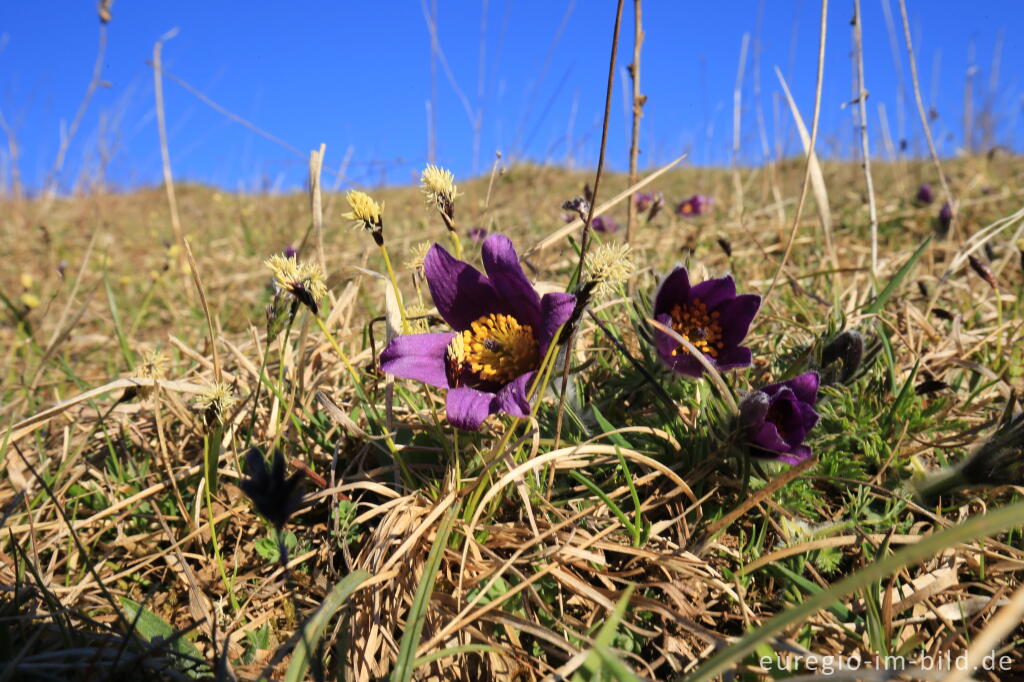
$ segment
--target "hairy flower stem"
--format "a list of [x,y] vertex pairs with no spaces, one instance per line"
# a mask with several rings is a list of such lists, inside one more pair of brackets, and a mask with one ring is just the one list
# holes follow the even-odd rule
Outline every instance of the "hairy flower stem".
[[449,235],[452,243],[456,258],[462,260],[463,258],[463,251],[460,237],[454,227],[453,225],[449,230]]
[[382,240],[379,245],[385,264],[389,279],[394,290],[395,296],[398,306],[403,328],[403,334],[407,335],[412,333],[411,327],[408,321],[407,316],[395,273],[386,247]]
[[[233,610],[236,614],[241,609],[237,601],[234,593],[232,581],[228,578],[220,551],[213,509],[209,470],[207,467],[207,478],[205,488],[205,499],[209,521],[211,542],[215,560]],[[219,451],[219,446],[222,430],[218,427],[214,432],[206,437],[206,448],[207,454],[213,450]]]
[[[316,321],[321,331],[325,336],[334,351],[342,361],[352,380],[355,391],[362,402],[371,412],[376,422],[381,423],[381,418],[375,407],[365,394],[359,381],[358,374],[349,359],[324,324],[321,318],[317,316]],[[393,458],[399,467],[407,486],[413,487],[414,479],[394,441],[389,434],[385,433],[384,441]]]

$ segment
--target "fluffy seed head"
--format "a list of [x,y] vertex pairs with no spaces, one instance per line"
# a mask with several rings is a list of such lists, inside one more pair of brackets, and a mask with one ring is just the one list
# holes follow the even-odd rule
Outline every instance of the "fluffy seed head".
[[412,247],[409,257],[403,264],[404,268],[422,274],[425,259],[434,242],[424,241]]
[[421,188],[426,198],[428,204],[433,206],[446,217],[450,219],[454,218],[454,203],[457,193],[453,174],[448,170],[428,163],[421,176]]
[[[143,358],[135,370],[135,376],[141,378],[147,378],[157,380],[166,379],[168,370],[170,365],[170,361],[163,353],[158,350],[153,350],[146,353]],[[153,391],[153,387],[147,386],[137,388],[138,395],[143,398],[149,397]]]
[[299,263],[294,256],[286,257],[280,254],[275,254],[265,261],[265,265],[273,272],[275,288],[279,291],[284,291],[291,295],[294,299],[307,306],[314,314],[318,314],[318,304],[326,296],[327,290],[324,271],[318,263],[310,261]]
[[352,210],[342,215],[357,222],[358,226],[372,232],[377,232],[383,229],[383,204],[378,204],[374,199],[364,192],[356,190],[350,190],[346,195],[346,200]]
[[206,389],[196,397],[193,404],[195,408],[202,412],[207,423],[210,424],[214,421],[223,421],[223,417],[237,402],[237,398],[232,392],[229,384],[222,382],[215,382],[208,385]]
[[622,284],[626,282],[635,271],[635,267],[630,257],[631,249],[630,244],[609,242],[599,246],[590,254],[585,263],[585,276],[588,282],[594,282],[594,294],[597,299],[610,298]]

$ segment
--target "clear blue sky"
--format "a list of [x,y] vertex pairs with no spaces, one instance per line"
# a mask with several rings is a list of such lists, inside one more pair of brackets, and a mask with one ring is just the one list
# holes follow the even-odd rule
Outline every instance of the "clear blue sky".
[[[176,178],[238,189],[293,189],[304,184],[307,151],[326,141],[328,166],[335,169],[351,147],[350,182],[365,184],[410,182],[428,157],[427,104],[432,98],[430,39],[420,0],[272,2],[121,0],[115,3],[100,87],[70,147],[59,183],[67,190],[84,174],[97,175],[101,157],[108,157],[106,178],[117,188],[160,182],[160,161],[150,60],[153,43],[172,27],[181,31],[164,49],[165,69],[185,80],[224,107],[299,150],[303,156],[267,140],[210,108],[172,80],[164,83],[172,162]],[[496,149],[511,157],[593,166],[596,161],[614,7],[613,0],[438,0],[438,39],[472,114],[481,121],[477,153],[470,118],[439,63],[436,80],[436,159],[462,177],[488,169]],[[646,0],[642,88],[649,97],[642,129],[642,165],[659,164],[689,149],[691,164],[726,164],[731,157],[733,93],[744,33],[752,36],[743,91],[741,163],[758,163],[763,159],[755,95],[759,86],[753,55],[759,52],[761,110],[770,147],[781,139],[788,154],[799,149],[773,68],[781,68],[808,120],[812,109],[820,9],[814,0]],[[72,120],[90,79],[98,42],[98,23],[93,1],[7,2],[0,4],[0,112],[16,136],[22,182],[38,189],[52,169],[64,127]],[[1024,64],[1024,3],[1019,0],[907,0],[924,99],[939,114],[933,125],[943,155],[952,155],[961,145],[965,74],[972,45],[977,68],[974,111],[987,107],[995,113],[996,140],[1020,150],[1024,132],[1021,68]],[[908,139],[908,154],[925,149],[912,99],[899,106],[899,80],[909,78],[897,0],[862,0],[870,129],[876,154],[883,154],[877,105],[884,102],[894,137]],[[854,141],[849,108],[841,107],[851,96],[851,1],[833,1],[830,5],[820,153],[849,155]],[[622,88],[632,49],[632,3],[627,1],[610,128],[609,161],[614,168],[625,168],[629,141]],[[10,147],[0,130],[0,181],[10,183]],[[896,69],[883,5],[889,2],[899,42]],[[992,64],[1000,40],[1001,67],[993,84]]]

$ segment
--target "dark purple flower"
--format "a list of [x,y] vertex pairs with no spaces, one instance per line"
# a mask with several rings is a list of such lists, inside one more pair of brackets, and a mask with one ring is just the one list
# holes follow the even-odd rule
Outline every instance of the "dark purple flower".
[[819,379],[817,372],[808,372],[787,381],[766,386],[748,395],[740,405],[740,424],[744,429],[753,454],[795,464],[807,459],[811,454],[810,448],[803,444],[804,439],[821,417],[813,408],[817,398]]
[[301,507],[301,492],[300,487],[303,477],[303,472],[296,472],[289,476],[285,477],[285,461],[280,451],[275,451],[271,468],[267,468],[262,452],[258,448],[252,447],[246,457],[246,478],[242,480],[240,485],[243,491],[253,502],[258,512],[279,529],[283,528],[290,516]]
[[948,233],[953,220],[953,212],[951,204],[949,202],[945,202],[938,213],[938,232],[943,235]]
[[[750,294],[737,295],[733,278],[729,276],[705,281],[691,286],[686,268],[678,267],[664,279],[656,295],[653,312],[657,321],[673,329],[704,354],[708,361],[719,370],[748,366],[753,362],[750,348],[740,346],[760,305],[761,296]],[[655,332],[657,351],[662,360],[675,372],[696,378],[703,374],[704,366],[683,347],[667,334],[659,330]]]
[[592,219],[591,226],[596,232],[603,233],[613,233],[619,231],[619,225],[615,220],[608,216],[597,216]]
[[654,199],[654,195],[647,193],[638,193],[634,195],[634,201],[637,211],[641,213],[648,210]]
[[488,235],[488,231],[484,228],[479,226],[474,226],[468,230],[468,236],[471,241],[475,243],[482,243]]
[[284,258],[297,258],[300,250],[291,244],[288,244],[283,251]]
[[447,417],[454,426],[467,430],[477,430],[488,415],[500,412],[525,418],[530,410],[526,393],[559,327],[571,318],[576,297],[565,293],[550,293],[540,297],[524,274],[511,240],[497,233],[485,240],[482,247],[482,259],[486,276],[468,264],[456,259],[436,243],[424,259],[424,272],[433,300],[440,314],[455,331],[401,336],[392,340],[381,356],[381,369],[390,374],[447,389]]
[[709,210],[712,202],[712,198],[702,195],[693,195],[693,196],[681,202],[677,208],[677,212],[680,216],[687,217],[699,216]]
[[919,188],[916,195],[916,200],[918,203],[926,205],[931,204],[934,199],[932,188],[928,183],[922,183]]

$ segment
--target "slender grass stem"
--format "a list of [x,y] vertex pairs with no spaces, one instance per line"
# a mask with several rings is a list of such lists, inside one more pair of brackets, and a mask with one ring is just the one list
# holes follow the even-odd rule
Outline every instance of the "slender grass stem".
[[392,265],[389,254],[385,245],[381,242],[380,248],[385,264],[389,279],[393,288],[402,322],[403,334],[411,334],[411,327],[408,320],[395,272]]

